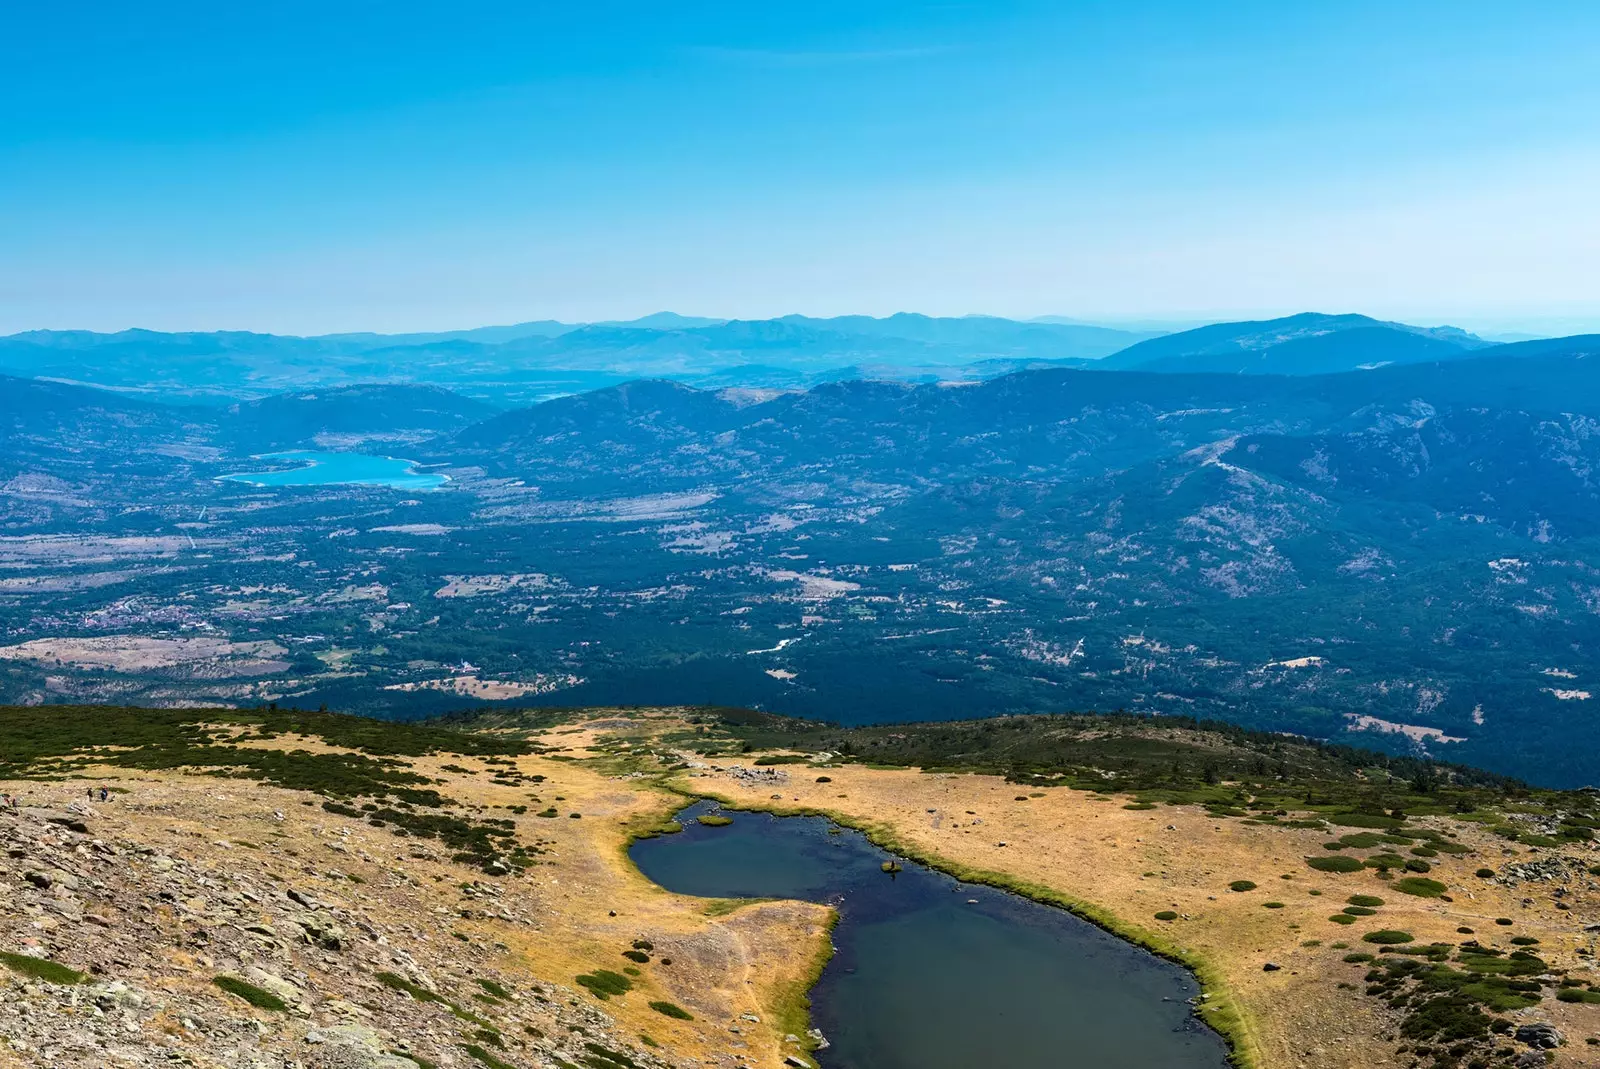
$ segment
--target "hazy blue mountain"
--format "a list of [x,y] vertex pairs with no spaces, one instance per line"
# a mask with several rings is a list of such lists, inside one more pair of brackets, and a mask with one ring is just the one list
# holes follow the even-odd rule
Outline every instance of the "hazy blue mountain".
[[[298,337],[243,332],[167,333],[139,330],[105,334],[77,331],[35,331],[0,339],[0,372],[83,382],[173,399],[218,400],[377,381],[439,385],[497,403],[531,403],[563,389],[590,389],[642,376],[749,386],[808,385],[839,378],[841,368],[855,368],[880,377],[914,381],[982,377],[1037,362],[1058,364],[1102,356],[1147,336],[1099,327],[1025,323],[990,317],[934,318],[906,313],[881,319],[859,316],[819,319],[793,316],[770,320],[721,320],[662,312],[627,322],[574,324],[546,321],[454,331],[392,335],[361,333]],[[754,379],[741,379],[735,368],[766,368]]]
[[1489,345],[1481,339],[1452,327],[1424,328],[1378,321],[1366,316],[1306,313],[1274,320],[1215,324],[1140,342],[1105,359],[1106,368],[1247,374],[1321,374],[1394,363],[1428,362],[1462,356]]
[[494,407],[437,387],[412,385],[360,385],[278,395],[231,406],[217,417],[224,436],[242,448],[262,449],[366,439],[412,440],[457,430],[495,415]]

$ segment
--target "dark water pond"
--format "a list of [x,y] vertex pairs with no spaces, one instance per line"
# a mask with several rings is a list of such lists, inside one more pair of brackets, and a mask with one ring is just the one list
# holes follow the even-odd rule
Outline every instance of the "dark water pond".
[[835,955],[812,992],[814,1021],[832,1044],[816,1055],[824,1069],[975,1069],[988,1066],[1075,1069],[1220,1069],[1228,1064],[1221,1038],[1195,1020],[1186,1001],[1199,990],[1189,973],[1058,909],[955,879],[909,862],[893,879],[879,869],[892,856],[823,819],[734,812],[731,827],[705,827],[693,819],[712,808],[703,802],[680,815],[685,832],[635,843],[630,855],[646,877],[675,892],[708,897],[788,897],[827,903],[840,909]]

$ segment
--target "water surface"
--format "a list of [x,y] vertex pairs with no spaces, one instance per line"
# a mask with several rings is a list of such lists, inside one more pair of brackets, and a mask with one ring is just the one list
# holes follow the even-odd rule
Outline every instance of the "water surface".
[[333,485],[378,485],[411,490],[434,490],[449,480],[443,475],[416,471],[416,462],[407,459],[354,453],[299,450],[258,455],[253,459],[296,462],[296,466],[274,471],[227,474],[220,478],[266,487]]
[[735,812],[729,827],[709,828],[693,821],[710,807],[704,802],[681,814],[685,832],[635,843],[630,855],[647,877],[674,892],[711,897],[785,897],[824,902],[840,909],[835,955],[812,992],[812,1017],[832,1045],[816,1054],[824,1069],[1021,1069],[1224,1069],[1228,1059],[1221,1039],[1195,1019],[1186,1000],[1199,993],[1191,974],[1058,909],[989,888],[968,885],[909,861],[893,879],[879,868],[891,855],[822,819]]

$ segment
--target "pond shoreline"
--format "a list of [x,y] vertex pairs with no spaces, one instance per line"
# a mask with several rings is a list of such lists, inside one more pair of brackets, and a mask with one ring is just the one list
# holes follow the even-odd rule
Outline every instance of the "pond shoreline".
[[[911,846],[902,839],[891,823],[862,821],[841,813],[811,806],[738,801],[713,791],[671,782],[659,784],[660,788],[689,806],[711,801],[733,813],[760,813],[776,818],[818,818],[858,833],[868,844],[958,883],[987,888],[1027,902],[1063,912],[1116,939],[1119,943],[1148,953],[1183,970],[1201,992],[1192,999],[1187,1021],[1220,1041],[1227,1064],[1242,1069],[1259,1069],[1262,1063],[1253,1033],[1223,990],[1214,971],[1203,961],[1153,932],[1128,924],[1112,913],[1050,888],[993,871],[972,868]],[[812,967],[808,985],[796,995],[795,1019],[810,1019],[811,995],[837,951],[830,940],[829,948]],[[659,833],[647,827],[637,830],[624,848],[630,857],[634,842],[655,837]],[[686,806],[677,806],[667,820],[680,816]],[[834,924],[839,921],[839,910],[834,908]]]

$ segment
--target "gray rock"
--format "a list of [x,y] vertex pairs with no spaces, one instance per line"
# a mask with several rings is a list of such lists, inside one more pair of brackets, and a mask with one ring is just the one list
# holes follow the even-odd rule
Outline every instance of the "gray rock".
[[1563,1036],[1553,1025],[1546,1022],[1536,1022],[1523,1025],[1517,1028],[1514,1037],[1517,1041],[1541,1049],[1554,1049],[1560,1046],[1563,1041]]

